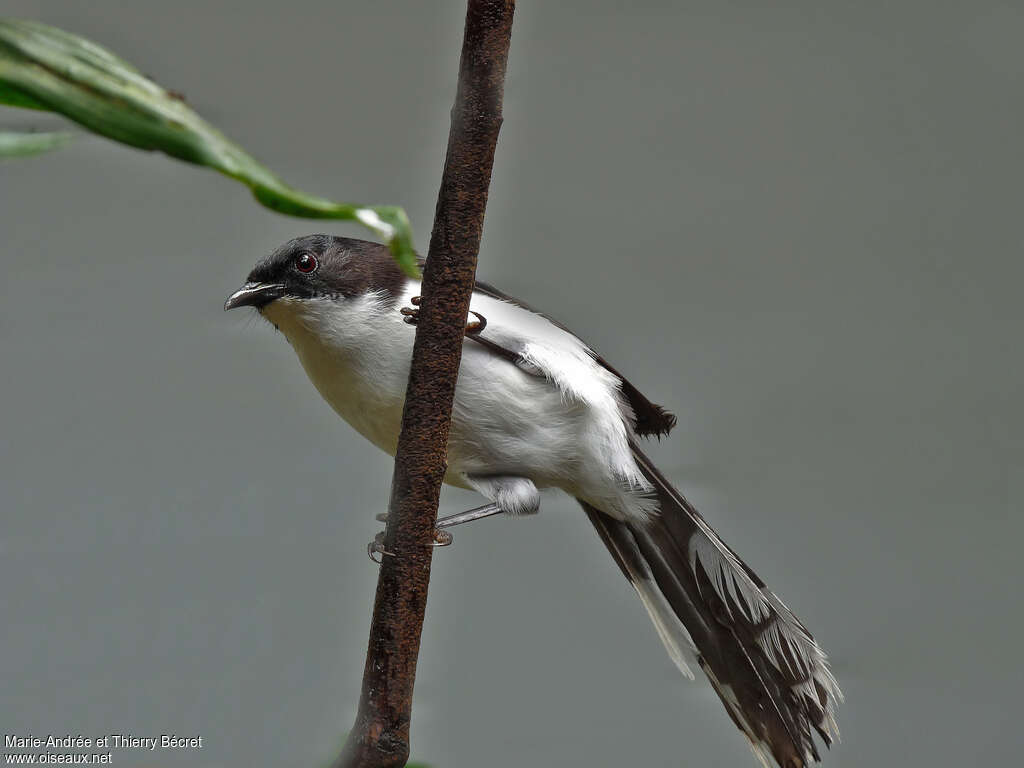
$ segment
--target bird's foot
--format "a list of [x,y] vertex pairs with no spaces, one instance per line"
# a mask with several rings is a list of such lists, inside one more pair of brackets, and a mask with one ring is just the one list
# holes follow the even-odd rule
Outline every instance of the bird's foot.
[[[374,538],[367,546],[367,552],[370,559],[378,565],[382,563],[385,556],[394,557],[395,553],[388,551],[385,547],[384,541],[385,537],[385,531],[381,531],[376,534]],[[449,532],[435,528],[430,546],[437,547],[445,547],[453,544],[453,535]],[[387,513],[379,513],[374,518],[381,522],[386,522],[387,518]]]
[[421,302],[421,296],[412,296],[409,302],[415,306],[411,307],[401,307],[400,312],[404,317],[404,322],[411,325],[417,325],[419,318],[419,306]]
[[[419,320],[419,306],[421,302],[421,296],[414,296],[409,301],[414,305],[411,307],[401,307],[400,312],[403,316],[404,322],[411,325],[417,325]],[[468,336],[474,336],[479,334],[486,328],[487,322],[486,318],[476,311],[470,310],[470,313],[476,317],[476,320],[471,321],[466,324],[465,333]]]

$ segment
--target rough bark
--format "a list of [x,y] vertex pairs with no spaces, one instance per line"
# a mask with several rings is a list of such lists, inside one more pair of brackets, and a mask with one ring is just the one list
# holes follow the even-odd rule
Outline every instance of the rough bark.
[[393,479],[384,547],[392,555],[382,557],[358,714],[337,766],[344,768],[380,768],[404,765],[408,758],[412,696],[427,595],[440,488],[446,468],[445,458],[455,387],[476,266],[496,141],[502,120],[501,111],[504,80],[515,0],[469,0],[456,98],[452,112],[448,147],[422,286],[422,300]]

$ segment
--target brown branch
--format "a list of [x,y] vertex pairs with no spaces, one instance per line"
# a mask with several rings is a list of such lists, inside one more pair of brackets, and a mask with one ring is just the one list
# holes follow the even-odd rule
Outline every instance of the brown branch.
[[496,142],[501,123],[502,96],[515,0],[469,0],[456,99],[452,112],[448,147],[422,286],[422,299],[400,436],[397,449],[384,547],[391,555],[382,558],[358,714],[339,761],[338,768],[380,768],[404,765],[408,758],[412,695],[429,581],[433,536],[443,475],[454,393],[472,290]]

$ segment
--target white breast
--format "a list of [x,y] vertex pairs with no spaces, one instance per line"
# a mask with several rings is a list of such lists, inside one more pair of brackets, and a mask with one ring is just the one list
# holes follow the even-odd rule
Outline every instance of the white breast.
[[280,299],[267,306],[262,312],[287,337],[314,386],[335,411],[365,437],[392,456],[396,450],[414,335],[412,327],[403,323],[396,309],[387,310],[381,298],[371,295],[342,300],[343,308],[333,299],[290,300]]

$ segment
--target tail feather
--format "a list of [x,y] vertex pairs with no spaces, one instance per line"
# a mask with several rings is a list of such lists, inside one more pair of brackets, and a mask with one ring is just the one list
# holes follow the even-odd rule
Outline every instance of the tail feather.
[[617,520],[583,502],[584,509],[611,553],[642,599],[674,661],[687,674],[693,661],[705,672],[734,722],[747,736],[756,755],[767,765],[770,754],[782,768],[800,768],[820,758],[812,733],[812,728],[828,746],[838,733],[833,710],[842,696],[822,651],[799,620],[723,541],[680,493],[676,491],[635,445],[632,451],[642,471],[655,488],[661,513],[646,523]]
[[648,612],[659,636],[673,661],[684,675],[691,680],[695,678],[691,665],[699,662],[699,655],[691,636],[679,617],[679,612],[672,606],[658,586],[656,578],[626,525],[600,512],[585,502],[580,502],[591,521],[627,579],[635,589]]

